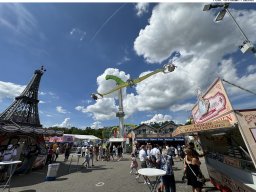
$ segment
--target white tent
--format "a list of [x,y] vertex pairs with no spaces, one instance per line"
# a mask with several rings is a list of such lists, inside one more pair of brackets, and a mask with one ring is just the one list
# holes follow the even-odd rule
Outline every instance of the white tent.
[[91,140],[89,141],[97,140],[101,140],[101,139],[93,135],[84,135],[70,134],[64,134],[64,136],[71,136],[75,139],[73,140]]

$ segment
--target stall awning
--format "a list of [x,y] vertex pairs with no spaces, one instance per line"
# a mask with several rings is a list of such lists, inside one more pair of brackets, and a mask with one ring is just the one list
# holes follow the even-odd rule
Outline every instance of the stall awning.
[[210,130],[225,128],[229,128],[232,127],[232,126],[228,120],[224,120],[220,121],[210,121],[206,123],[196,124],[194,124],[182,126],[177,127],[177,128],[172,134],[173,137],[181,135],[187,135],[193,133],[205,131]]

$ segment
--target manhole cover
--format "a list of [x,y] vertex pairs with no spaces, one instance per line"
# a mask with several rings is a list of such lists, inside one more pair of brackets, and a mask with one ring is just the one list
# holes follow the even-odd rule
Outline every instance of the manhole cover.
[[102,182],[100,182],[95,185],[98,187],[103,186],[105,184]]

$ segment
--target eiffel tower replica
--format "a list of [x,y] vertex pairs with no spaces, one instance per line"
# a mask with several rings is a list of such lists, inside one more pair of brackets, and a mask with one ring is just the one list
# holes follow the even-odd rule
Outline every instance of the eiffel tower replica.
[[38,93],[40,81],[42,76],[46,70],[45,70],[43,66],[39,69],[35,71],[33,77],[20,96],[15,97],[15,101],[2,113],[0,115],[0,125],[7,125],[5,126],[11,125],[17,127],[26,127],[41,128],[42,126],[40,123],[39,115],[38,110],[38,104],[39,102],[38,97]]

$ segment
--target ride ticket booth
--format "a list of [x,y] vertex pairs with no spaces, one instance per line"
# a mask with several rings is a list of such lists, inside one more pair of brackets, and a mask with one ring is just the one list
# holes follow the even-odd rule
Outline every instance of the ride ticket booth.
[[249,192],[256,191],[256,113],[256,109],[234,110],[225,91],[224,87],[221,80],[217,79],[209,88],[204,95],[198,95],[198,103],[192,108],[193,124],[178,127],[173,133],[173,136],[188,135],[192,135],[200,143],[203,150],[206,153],[205,160],[211,182],[221,191],[229,192],[238,191]]

